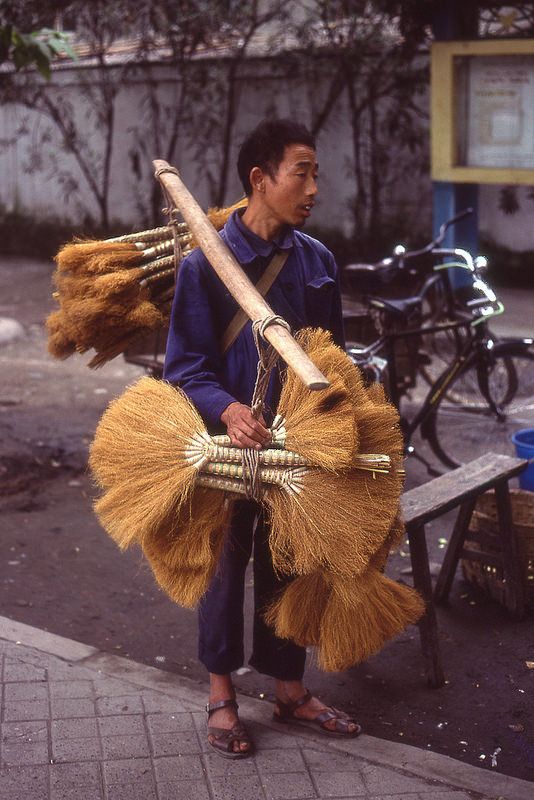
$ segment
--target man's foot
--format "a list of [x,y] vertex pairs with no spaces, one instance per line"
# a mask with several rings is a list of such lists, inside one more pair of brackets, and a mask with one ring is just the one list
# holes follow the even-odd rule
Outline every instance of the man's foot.
[[230,674],[224,675],[219,675],[212,673],[210,677],[210,691],[209,702],[206,708],[208,715],[208,743],[222,755],[243,757],[252,753],[253,745],[249,735],[239,719],[237,711],[238,706],[235,700],[235,693]]
[[224,699],[219,701],[207,703],[206,709],[208,716],[208,742],[219,755],[229,758],[243,758],[252,754],[253,750],[252,742],[246,729],[239,720],[237,713],[238,706],[235,699]]
[[327,706],[314,696],[299,682],[277,681],[276,690],[276,701],[274,717],[277,721],[286,722],[292,719],[313,724],[326,733],[347,737],[356,737],[361,731],[361,726],[345,713],[337,709]]

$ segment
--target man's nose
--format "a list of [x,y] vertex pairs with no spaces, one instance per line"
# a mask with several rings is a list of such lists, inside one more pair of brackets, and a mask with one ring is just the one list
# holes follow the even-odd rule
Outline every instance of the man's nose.
[[307,194],[313,197],[317,194],[318,190],[318,187],[316,178],[311,178],[308,183],[307,190]]

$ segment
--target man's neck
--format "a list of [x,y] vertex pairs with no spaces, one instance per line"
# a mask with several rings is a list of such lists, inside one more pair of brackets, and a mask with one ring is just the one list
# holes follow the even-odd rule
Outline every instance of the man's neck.
[[247,226],[248,229],[264,240],[270,242],[276,240],[284,227],[280,220],[273,216],[271,211],[264,206],[254,203],[251,199],[241,218],[243,223]]

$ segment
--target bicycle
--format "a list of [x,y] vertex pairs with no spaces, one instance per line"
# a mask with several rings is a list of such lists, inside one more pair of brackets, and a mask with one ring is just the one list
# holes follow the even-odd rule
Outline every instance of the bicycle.
[[[439,460],[451,469],[490,450],[509,453],[511,435],[516,429],[534,424],[534,340],[529,338],[496,339],[487,322],[504,311],[504,307],[482,276],[486,262],[462,249],[440,247],[448,227],[465,215],[465,211],[442,226],[438,237],[421,250],[409,252],[402,248],[396,248],[393,257],[371,265],[352,265],[352,274],[386,273],[388,280],[395,271],[412,270],[422,281],[416,294],[402,298],[367,296],[366,305],[376,324],[379,336],[368,347],[349,342],[347,352],[371,377],[384,382],[391,401],[401,410],[401,400],[417,387],[422,368],[433,362],[422,343],[430,337],[447,337],[448,349],[441,353],[444,365],[437,375],[427,374],[430,386],[413,416],[401,415],[407,451],[419,457],[431,472],[432,466],[416,451],[411,439],[417,430]],[[471,281],[458,291],[447,277],[449,270],[463,268]],[[409,264],[423,255],[427,257],[425,271]],[[441,263],[428,265],[428,257]],[[434,296],[431,303],[428,299],[432,289]],[[455,260],[442,263],[447,256]]]

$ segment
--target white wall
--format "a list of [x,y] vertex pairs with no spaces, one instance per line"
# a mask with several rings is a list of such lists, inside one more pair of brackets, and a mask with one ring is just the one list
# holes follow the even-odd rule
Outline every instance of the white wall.
[[[20,106],[2,106],[0,110],[0,202],[7,210],[20,209],[41,217],[55,216],[82,226],[85,215],[98,216],[98,207],[89,190],[87,181],[72,155],[65,151],[56,128],[41,114]],[[129,73],[122,84],[116,102],[116,128],[113,146],[109,216],[129,228],[144,225],[142,205],[146,206],[153,184],[152,158],[165,155],[158,151],[156,131],[150,126],[143,73]],[[246,64],[240,85],[240,111],[234,133],[231,160],[235,164],[239,145],[244,135],[269,112],[309,122],[310,109],[320,102],[327,86],[284,75],[277,65],[252,59]],[[319,200],[312,222],[350,234],[352,224],[350,202],[356,188],[348,167],[351,157],[351,133],[344,104],[340,101],[317,142],[321,176]],[[70,68],[55,72],[50,96],[71,104],[78,128],[83,131],[91,172],[98,181],[102,156],[101,126],[87,98],[88,91],[95,91],[96,76],[86,69]],[[419,176],[414,169],[386,193],[386,205],[404,215],[412,226],[427,227],[430,219],[430,182],[427,176]],[[203,172],[202,158],[194,160],[192,142],[180,142],[175,160],[190,188],[203,205],[207,205],[208,189]],[[172,67],[154,65],[152,69],[161,103],[171,110],[179,87],[179,77]],[[243,193],[234,167],[226,199],[231,202]],[[132,154],[138,150],[140,177],[132,171]],[[399,169],[406,167],[405,154],[396,152]],[[65,191],[72,179],[77,185],[76,191]],[[216,154],[205,152],[205,160],[217,158]]]

